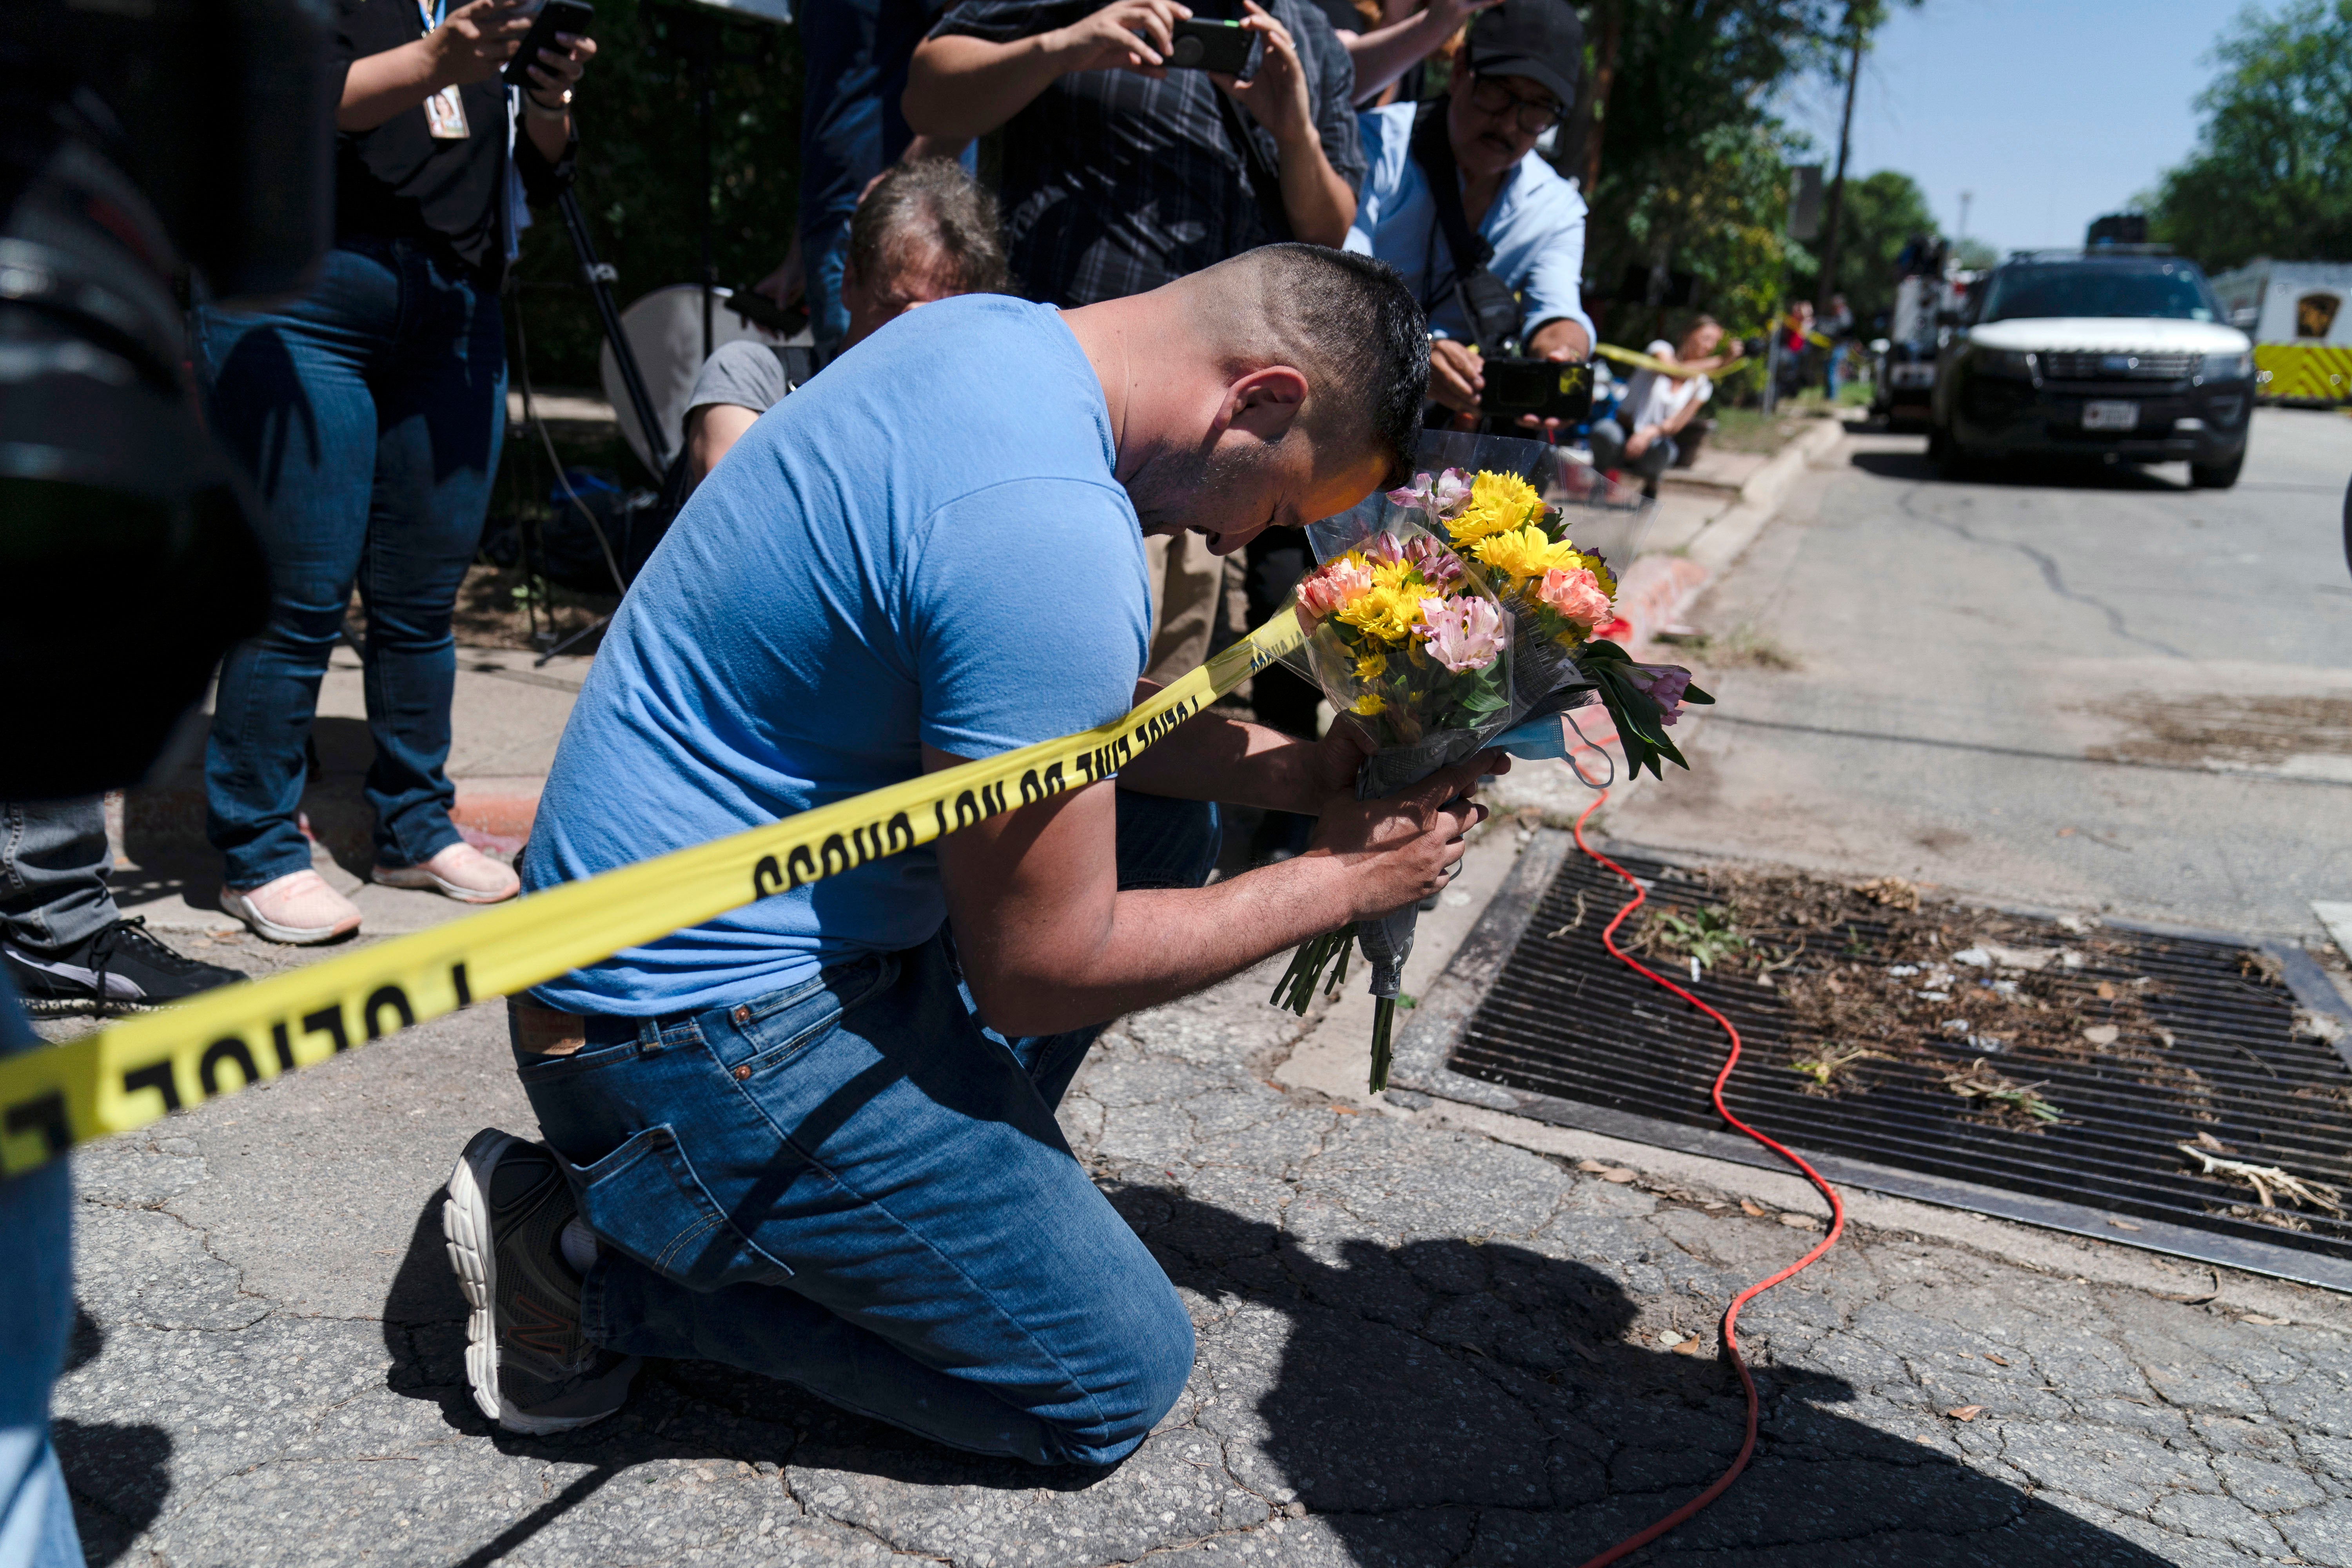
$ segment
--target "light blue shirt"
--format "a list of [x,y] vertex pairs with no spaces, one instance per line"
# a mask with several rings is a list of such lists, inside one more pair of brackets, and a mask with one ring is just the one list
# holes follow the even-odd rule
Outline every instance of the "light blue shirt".
[[[1472,335],[1452,289],[1453,262],[1427,181],[1409,149],[1417,105],[1401,102],[1360,113],[1360,136],[1368,164],[1345,249],[1376,257],[1397,269],[1427,312],[1433,334],[1461,339]],[[1532,150],[1504,178],[1478,228],[1496,252],[1487,266],[1522,299],[1523,341],[1549,321],[1564,319],[1580,324],[1591,342],[1593,328],[1580,301],[1586,207],[1575,187]]]
[[[1099,379],[1055,310],[1001,295],[975,295],[929,304],[895,321],[760,417],[696,491],[625,599],[598,654],[559,747],[525,856],[524,886],[533,890],[730,835],[919,774],[922,743],[966,758],[984,757],[1103,723],[1127,711],[1146,658],[1150,610],[1139,520],[1114,471],[1115,445]],[[731,1005],[794,984],[846,958],[920,945],[946,918],[934,851],[925,847],[771,897],[539,986],[534,995],[566,1011],[642,1016]]]

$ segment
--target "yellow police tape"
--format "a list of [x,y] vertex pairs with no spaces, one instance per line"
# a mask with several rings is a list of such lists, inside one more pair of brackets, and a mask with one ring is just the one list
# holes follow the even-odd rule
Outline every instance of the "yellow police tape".
[[[1592,352],[1596,354],[1636,368],[1655,371],[1684,379],[1696,374],[1677,363],[1608,343],[1596,343]],[[1719,378],[1744,368],[1754,362],[1757,356],[1744,356],[1711,374]]]
[[1111,776],[1132,757],[1305,639],[1287,606],[1265,625],[1160,691],[1121,719],[1089,731],[915,778],[761,827],[517,900],[476,915],[284,973],[214,991],[65,1043],[0,1059],[0,1173],[14,1175],[98,1137],[136,1129],[175,1110],[330,1059],[338,1053],[487,997],[520,992],[573,969],[767,897],[920,846],[1013,808]]

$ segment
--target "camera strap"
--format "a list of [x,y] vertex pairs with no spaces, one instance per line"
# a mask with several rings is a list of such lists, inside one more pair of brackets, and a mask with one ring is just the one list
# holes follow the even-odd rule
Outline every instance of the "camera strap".
[[1492,245],[1473,231],[1466,216],[1446,122],[1447,100],[1438,100],[1423,106],[1417,114],[1411,142],[1412,154],[1429,186],[1436,216],[1436,227],[1445,239],[1452,264],[1452,277],[1444,288],[1431,287],[1423,307],[1450,288],[1462,310],[1475,343],[1483,355],[1515,353],[1522,308],[1510,288],[1486,266],[1494,253]]
[[1282,199],[1278,169],[1264,152],[1237,103],[1216,84],[1203,78],[1202,84],[1215,100],[1226,135],[1241,156],[1269,242],[1289,242],[1296,237]]

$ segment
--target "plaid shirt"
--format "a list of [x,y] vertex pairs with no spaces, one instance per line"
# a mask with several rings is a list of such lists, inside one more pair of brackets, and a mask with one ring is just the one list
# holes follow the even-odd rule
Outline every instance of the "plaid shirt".
[[[1032,300],[1068,307],[1142,292],[1269,241],[1244,156],[1233,142],[1217,105],[1218,90],[1202,70],[1172,69],[1160,81],[1124,69],[1099,69],[1060,76],[1004,126],[1002,187],[1011,265]],[[1325,155],[1340,179],[1355,188],[1365,171],[1353,110],[1353,65],[1320,10],[1309,0],[1262,0],[1290,32],[1307,76],[1310,103]],[[1072,24],[1099,8],[1100,0],[962,0],[933,32],[1007,42]],[[1274,138],[1240,111],[1272,168],[1279,161]],[[1195,16],[1220,16],[1217,0],[1205,0]],[[1229,20],[1243,15],[1237,0],[1230,0]]]

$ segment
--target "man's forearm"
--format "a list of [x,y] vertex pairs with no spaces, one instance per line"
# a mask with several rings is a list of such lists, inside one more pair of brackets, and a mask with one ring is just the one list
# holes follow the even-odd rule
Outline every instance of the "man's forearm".
[[1355,104],[1366,104],[1443,44],[1455,24],[1451,17],[1433,9],[1423,9],[1411,17],[1347,39],[1345,45],[1355,70]]
[[336,113],[336,129],[350,132],[370,131],[423,103],[445,84],[440,78],[440,63],[430,35],[389,50],[354,59],[349,66]]
[[1317,743],[1212,711],[1196,716],[1132,759],[1118,776],[1120,786],[1141,794],[1317,815],[1323,804],[1313,777]]
[[1280,147],[1279,174],[1284,206],[1296,239],[1337,249],[1343,245],[1358,207],[1354,190],[1334,171],[1311,127],[1307,134],[1290,140]]
[[1066,65],[1057,35],[1050,32],[1003,44],[958,35],[927,39],[918,47],[911,61],[902,108],[909,128],[924,136],[960,141],[983,136],[1011,119],[1063,73]]

